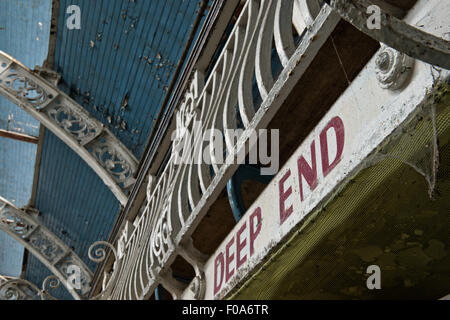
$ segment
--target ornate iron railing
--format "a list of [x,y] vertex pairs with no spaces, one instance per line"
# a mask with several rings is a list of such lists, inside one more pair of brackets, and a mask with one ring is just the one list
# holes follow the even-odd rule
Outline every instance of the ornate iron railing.
[[135,181],[135,176],[138,162],[132,153],[99,121],[94,118],[82,107],[42,76],[49,73],[42,70],[33,72],[11,57],[0,51],[0,94],[8,99],[23,109],[51,131],[70,147],[94,170],[122,204],[126,204],[127,198],[126,194]]
[[[207,257],[194,248],[191,236],[199,223],[239,165],[235,159],[244,151],[254,130],[266,127],[289,93],[305,71],[338,22],[340,17],[327,6],[320,6],[321,1],[291,0],[282,1],[268,0],[248,0],[245,5],[228,40],[208,80],[204,84],[204,75],[197,70],[184,100],[177,113],[177,135],[173,144],[173,153],[158,181],[151,180],[148,186],[147,199],[141,213],[132,225],[128,222],[118,243],[118,258],[114,267],[114,279],[107,282],[111,290],[108,299],[144,299],[149,297],[160,283],[177,299],[181,298],[183,291],[189,289],[193,291],[196,299],[203,299],[205,289],[205,278],[203,270]],[[193,145],[196,150],[206,150],[211,160],[211,166],[200,160],[180,164],[176,161],[185,133],[196,129],[194,122],[201,123],[200,136],[195,139]],[[194,267],[196,277],[188,287],[173,278],[170,266],[179,254]],[[224,134],[227,152],[224,163],[218,160],[215,151],[207,142],[214,140],[214,131],[206,129],[216,129]],[[272,68],[273,57],[279,59],[283,68],[277,79]],[[255,100],[254,79],[262,102],[258,109]],[[234,137],[229,129],[242,129],[240,136]],[[295,44],[294,29],[298,33],[299,45]]]

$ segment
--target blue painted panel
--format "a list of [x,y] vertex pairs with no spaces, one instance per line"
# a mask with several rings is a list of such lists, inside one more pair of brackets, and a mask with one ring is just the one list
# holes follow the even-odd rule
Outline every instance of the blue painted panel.
[[24,252],[24,248],[20,245],[12,238],[8,235],[0,231],[0,275],[18,278],[20,276],[22,268],[23,256]]
[[[0,50],[10,54],[32,69],[36,65],[41,65],[47,56],[51,15],[51,0],[18,0],[12,1],[0,0]],[[20,207],[27,204],[31,195],[36,152],[36,145],[0,138],[0,195]],[[39,132],[39,123],[25,112],[4,98],[0,96],[0,129],[18,132],[36,136]],[[0,274],[16,277],[21,274],[24,248],[14,240],[5,234],[0,232]]]
[[[36,154],[36,145],[0,137],[0,195],[14,204],[19,207],[25,206],[29,201],[31,194]],[[11,276],[19,276],[21,272],[24,250],[23,246],[11,238],[6,234],[0,231],[0,274]]]
[[[41,65],[47,56],[50,30],[51,13],[52,7],[51,0],[16,0],[12,1],[0,0],[0,50],[5,52],[16,58],[27,66],[32,69],[37,65]],[[0,129],[15,131],[31,135],[37,136],[39,132],[39,123],[26,113],[4,98],[0,96]]]
[[[77,0],[62,0],[61,5],[55,57],[55,68],[62,74],[63,80],[62,88],[99,120],[103,122],[137,157],[141,157],[155,119],[158,113],[195,18],[200,1],[158,0],[142,1],[102,0],[95,1]],[[70,30],[65,26],[68,16],[66,10],[69,5],[78,5],[81,10],[81,30]],[[122,108],[124,98],[128,96],[128,107]]]
[[[76,252],[93,272],[97,265],[88,259],[88,248],[94,242],[100,240],[107,240],[117,217],[120,207],[119,202],[96,174],[83,160],[52,133],[46,129],[44,140],[36,203],[36,207],[41,212],[40,221]],[[31,257],[27,266],[27,279],[39,285],[50,274],[49,270],[39,263],[36,258]]]
[[32,187],[34,169],[37,147],[36,145],[0,137],[0,195],[19,207],[26,205],[30,199]]
[[[31,195],[36,152],[36,145],[17,141],[0,137],[0,194],[3,198],[7,199],[19,207],[21,207],[27,204]],[[8,276],[17,277],[21,274],[24,250],[20,244],[6,234],[0,231],[0,274]]]
[[[151,130],[163,100],[190,31],[200,1],[160,0],[142,1],[104,0],[89,1],[85,0],[61,0],[55,59],[55,68],[63,77],[62,88],[106,126],[139,158],[142,154]],[[56,234],[78,254],[94,272],[95,265],[87,259],[87,248],[96,240],[107,240],[119,211],[119,203],[92,170],[70,149],[49,132],[45,133],[36,205],[42,214],[40,218],[45,225]],[[29,256],[26,278],[39,285],[50,273],[36,258]],[[66,10],[69,5],[79,5],[81,10],[81,30],[70,30],[66,28]],[[71,299],[65,289],[59,289],[56,296],[65,299]],[[122,102],[128,95],[128,105],[123,109]]]

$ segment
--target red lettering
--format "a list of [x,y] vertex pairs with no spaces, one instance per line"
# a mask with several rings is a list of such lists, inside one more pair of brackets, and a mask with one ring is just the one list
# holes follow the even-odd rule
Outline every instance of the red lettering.
[[240,269],[238,268],[247,261],[247,257],[245,254],[241,259],[241,253],[242,249],[246,246],[247,241],[244,237],[244,241],[241,242],[241,237],[242,233],[246,230],[247,223],[245,222],[243,226],[241,227],[237,233],[236,238],[236,269]]
[[[252,215],[250,217],[250,222],[249,220],[250,226],[250,255],[251,257],[254,253],[254,242],[259,234],[261,230],[262,225],[261,208],[259,207],[257,208],[256,208]],[[256,219],[256,230],[255,227],[255,217]]]
[[316,188],[318,184],[317,171],[316,157],[315,144],[314,140],[311,145],[311,157],[312,167],[309,165],[303,156],[300,157],[298,161],[299,180],[300,190],[301,201],[304,201],[303,187],[303,183],[302,176],[303,176],[309,185],[312,192]]
[[279,184],[279,190],[280,212],[280,224],[283,224],[288,217],[292,214],[293,210],[293,206],[290,206],[287,210],[285,207],[285,202],[287,199],[292,193],[292,187],[289,187],[285,192],[285,190],[284,184],[291,175],[291,171],[289,168],[289,170],[283,177],[280,181]]
[[[341,118],[336,117],[331,120],[323,131],[320,135],[321,150],[322,164],[323,173],[325,178],[335,167],[341,161],[342,157],[345,140],[345,131],[344,124]],[[335,160],[329,165],[328,142],[327,131],[332,128],[333,128],[336,134],[336,138],[337,152]]]
[[229,268],[231,263],[234,259],[234,254],[231,254],[230,256],[230,248],[233,246],[234,242],[234,237],[233,237],[226,246],[226,251],[225,262],[226,266],[225,271],[226,283],[228,282],[233,275],[234,273],[234,267],[230,272],[230,269]]
[[[218,293],[221,288],[223,280],[224,266],[224,258],[222,253],[223,252],[219,253],[215,260],[214,277],[214,295],[216,295]],[[217,283],[218,275],[217,270],[219,264],[220,266],[220,281],[221,282]]]

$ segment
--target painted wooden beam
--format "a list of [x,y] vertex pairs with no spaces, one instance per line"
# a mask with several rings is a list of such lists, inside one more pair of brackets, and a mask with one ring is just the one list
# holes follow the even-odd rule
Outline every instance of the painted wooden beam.
[[0,137],[3,137],[19,141],[35,144],[38,144],[38,137],[31,136],[24,134],[19,133],[0,129]]

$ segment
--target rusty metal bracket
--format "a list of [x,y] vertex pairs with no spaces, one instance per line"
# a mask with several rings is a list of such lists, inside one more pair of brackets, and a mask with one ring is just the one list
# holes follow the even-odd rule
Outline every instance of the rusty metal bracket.
[[368,0],[325,0],[341,17],[361,31],[374,39],[410,56],[424,62],[450,70],[450,41],[435,36],[429,33],[420,30],[412,26],[384,11],[380,7],[381,19],[381,29],[370,29],[366,23],[371,15],[368,13],[370,7],[375,5],[374,1]]

